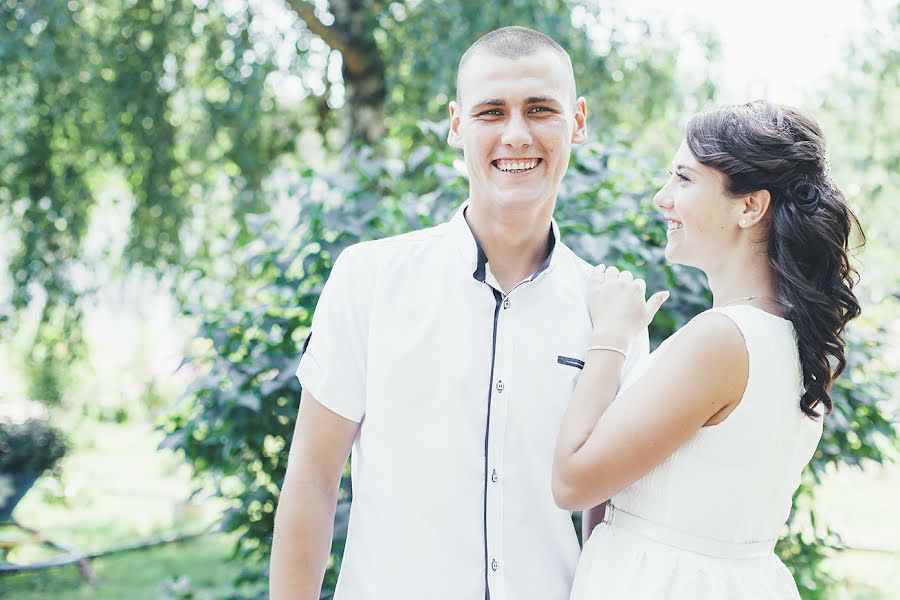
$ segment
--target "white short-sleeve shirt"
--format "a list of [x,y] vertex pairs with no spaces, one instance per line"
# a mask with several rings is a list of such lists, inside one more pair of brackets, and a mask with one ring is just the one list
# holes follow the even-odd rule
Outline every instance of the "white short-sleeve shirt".
[[[351,456],[353,503],[335,600],[552,600],[568,598],[580,550],[569,512],[556,507],[551,495],[551,469],[556,436],[583,362],[591,331],[586,284],[590,267],[561,242],[556,224],[551,223],[552,251],[541,269],[504,295],[464,218],[465,204],[450,222],[429,229],[349,247],[338,258],[316,308],[311,333],[297,371],[301,383],[324,407],[361,424]],[[646,332],[632,343],[624,371],[649,352]]]

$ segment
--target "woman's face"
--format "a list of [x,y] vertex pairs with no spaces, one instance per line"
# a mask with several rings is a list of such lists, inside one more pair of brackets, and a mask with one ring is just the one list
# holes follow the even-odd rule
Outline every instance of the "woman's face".
[[742,208],[742,202],[725,194],[724,177],[717,171],[698,162],[691,153],[686,142],[682,142],[673,160],[671,177],[655,195],[654,202],[667,220],[667,244],[665,250],[666,259],[674,263],[695,267],[707,271],[729,256],[739,240],[742,231],[738,224]]

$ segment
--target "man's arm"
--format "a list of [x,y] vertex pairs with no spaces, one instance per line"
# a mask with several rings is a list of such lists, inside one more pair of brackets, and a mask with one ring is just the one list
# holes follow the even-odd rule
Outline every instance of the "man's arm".
[[340,416],[323,406],[308,392],[303,390],[293,440],[291,445],[285,479],[283,483],[276,513],[270,569],[270,600],[318,600],[332,541],[332,530],[341,475],[359,427],[358,423]]

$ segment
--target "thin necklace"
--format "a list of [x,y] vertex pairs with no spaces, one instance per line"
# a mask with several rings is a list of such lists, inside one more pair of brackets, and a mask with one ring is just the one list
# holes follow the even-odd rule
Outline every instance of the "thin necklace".
[[749,301],[759,299],[766,299],[771,300],[782,305],[787,308],[791,308],[791,304],[770,296],[747,296],[749,297],[738,298],[721,305],[722,307],[727,306],[736,302],[743,301]]

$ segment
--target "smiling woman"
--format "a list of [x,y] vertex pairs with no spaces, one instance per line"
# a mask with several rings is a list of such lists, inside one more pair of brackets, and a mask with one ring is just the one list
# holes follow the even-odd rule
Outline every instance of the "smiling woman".
[[711,111],[694,116],[674,160],[674,173],[654,199],[668,222],[666,257],[670,261],[700,268],[707,275],[715,304],[665,341],[619,388],[623,354],[630,336],[648,324],[663,300],[659,293],[645,301],[645,283],[613,267],[597,267],[591,277],[590,307],[595,336],[560,432],[554,460],[553,491],[558,505],[576,511],[610,500],[606,521],[586,544],[573,589],[572,599],[743,599],[800,597],[792,578],[773,550],[790,512],[793,495],[822,435],[824,415],[833,407],[828,388],[845,366],[843,329],[859,312],[848,255],[849,237],[856,220],[827,171],[821,132],[814,121],[792,108],[761,101]]

